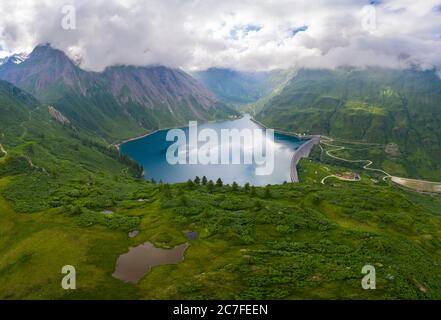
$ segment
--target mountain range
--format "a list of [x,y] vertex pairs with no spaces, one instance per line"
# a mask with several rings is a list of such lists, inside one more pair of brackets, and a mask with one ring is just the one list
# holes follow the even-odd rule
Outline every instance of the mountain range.
[[[335,180],[326,185],[319,182],[330,174],[352,169],[309,159],[300,161],[300,183],[261,187],[229,185],[199,179],[179,184],[154,183],[140,179],[142,168],[107,145],[109,141],[195,117],[207,119],[238,114],[220,102],[200,83],[182,71],[163,67],[140,67],[116,66],[99,73],[82,70],[61,52],[48,46],[39,46],[26,60],[5,62],[0,68],[0,75],[10,81],[0,81],[0,299],[360,299],[440,299],[441,274],[432,267],[441,264],[440,214],[441,201],[439,197],[403,190],[364,171],[359,182]],[[328,134],[336,138],[373,141],[382,145],[396,143],[409,173],[424,176],[436,171],[440,94],[439,80],[432,71],[370,69],[341,69],[337,70],[298,70],[289,80],[255,103],[263,105],[258,119],[277,128],[299,132]],[[136,284],[122,282],[112,277],[119,256],[147,241],[159,248],[173,248],[182,243],[189,243],[184,260],[175,265],[156,266]],[[65,290],[60,287],[61,267],[67,264],[77,267],[79,282],[76,290]],[[367,262],[377,267],[378,290],[363,290],[359,285]],[[189,239],[189,230],[197,236]]]
[[18,63],[14,63],[16,57],[7,59],[0,67],[0,78],[11,83],[33,95],[42,102],[53,106],[69,119],[73,125],[103,138],[108,141],[119,140],[132,137],[150,130],[184,124],[189,120],[211,120],[236,115],[236,112],[222,103],[206,88],[199,82],[183,71],[162,66],[137,67],[133,66],[112,66],[101,72],[93,72],[82,69],[63,52],[52,47],[48,43],[36,47],[29,56]]
[[79,129],[81,134],[110,143],[133,137],[155,129],[183,125],[189,120],[214,120],[239,115],[235,108],[253,113],[259,121],[273,128],[301,133],[329,135],[338,138],[386,145],[385,150],[395,150],[394,154],[372,155],[378,165],[399,176],[430,179],[441,179],[441,165],[438,160],[441,156],[441,81],[434,70],[423,71],[376,68],[340,68],[333,70],[307,69],[277,70],[266,72],[243,72],[229,69],[215,68],[188,74],[181,70],[158,66],[139,67],[135,66],[111,66],[100,72],[83,70],[63,52],[52,47],[48,43],[36,47],[29,55],[20,54],[5,58],[0,66],[0,78],[9,82],[33,96],[41,102],[50,106],[73,127]]
[[7,56],[3,58],[0,58],[0,65],[8,64],[12,63],[13,64],[19,64],[26,60],[28,57],[29,56],[25,53],[17,53],[19,54],[14,54],[10,56]]

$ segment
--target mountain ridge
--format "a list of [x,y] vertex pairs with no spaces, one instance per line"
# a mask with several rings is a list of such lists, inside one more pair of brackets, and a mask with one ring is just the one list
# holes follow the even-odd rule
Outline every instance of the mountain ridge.
[[80,69],[63,51],[53,48],[47,43],[36,47],[25,61],[19,64],[7,64],[0,66],[0,78],[9,82],[37,97],[42,102],[53,105],[70,119],[76,126],[81,127],[110,141],[132,137],[148,130],[183,124],[190,120],[210,120],[227,117],[237,113],[221,103],[203,85],[181,70],[158,66],[137,67],[131,66],[112,66],[101,72],[93,72]]
[[300,70],[280,92],[269,100],[258,115],[257,119],[275,128],[311,134],[322,134],[344,139],[385,144],[396,144],[402,152],[400,157],[378,158],[383,165],[392,166],[391,172],[417,178],[441,179],[441,167],[437,161],[441,156],[441,81],[434,71],[403,70],[378,68],[363,69],[339,68],[335,70],[319,69]]

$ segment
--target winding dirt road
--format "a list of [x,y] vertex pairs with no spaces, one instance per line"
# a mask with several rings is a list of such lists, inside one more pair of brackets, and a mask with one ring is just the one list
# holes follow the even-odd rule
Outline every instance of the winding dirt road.
[[326,180],[330,178],[335,178],[342,181],[353,182],[358,182],[361,180],[357,179],[351,179],[340,177],[336,175],[329,175],[325,177],[321,180],[321,184],[323,184],[324,185]]
[[[430,192],[441,193],[441,183],[427,181],[423,180],[411,179],[393,176],[385,171],[380,169],[370,168],[373,163],[373,161],[367,159],[365,160],[352,160],[346,159],[336,156],[330,153],[341,151],[347,149],[352,149],[343,146],[339,146],[331,144],[335,140],[329,137],[324,136],[323,135],[319,145],[323,153],[324,151],[329,157],[346,162],[353,163],[366,163],[362,168],[366,170],[378,172],[384,174],[383,181],[389,179],[394,183],[398,185],[403,186],[412,190],[419,192],[424,192],[428,190]],[[344,179],[335,175],[329,175],[322,179],[321,182],[323,185],[328,178],[334,177],[340,180],[346,181],[350,181],[354,182],[359,180]],[[321,144],[331,147],[334,147],[335,149],[325,151]],[[354,142],[350,143],[377,146],[381,146],[378,144],[362,143]],[[413,184],[422,184],[419,186],[414,188]]]
[[[335,149],[330,150],[326,151],[326,153],[329,157],[342,161],[350,163],[366,163],[363,167],[363,169],[376,172],[379,172],[385,175],[383,178],[384,182],[387,179],[392,177],[392,175],[391,175],[385,171],[380,169],[370,168],[370,167],[373,163],[373,161],[367,159],[365,160],[351,160],[338,157],[330,153],[332,152],[336,152],[344,150],[349,148],[342,146],[337,146],[322,140],[319,142],[330,147],[335,147]],[[325,139],[331,142],[335,141],[332,138],[323,136],[324,137],[321,137]],[[334,176],[332,175],[331,175],[327,177],[326,176],[324,180],[329,177]],[[321,151],[324,151],[323,147]],[[364,144],[368,145],[369,144],[363,143]],[[322,183],[324,184],[323,181],[322,179]]]

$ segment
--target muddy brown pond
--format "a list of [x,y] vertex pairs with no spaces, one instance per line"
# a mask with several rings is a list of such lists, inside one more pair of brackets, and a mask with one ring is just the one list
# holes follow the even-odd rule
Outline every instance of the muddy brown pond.
[[176,264],[180,262],[184,259],[184,254],[189,245],[186,243],[175,247],[171,249],[163,249],[154,247],[149,241],[136,247],[129,248],[129,252],[121,255],[117,260],[116,269],[112,276],[126,282],[136,283],[155,266],[170,264]]

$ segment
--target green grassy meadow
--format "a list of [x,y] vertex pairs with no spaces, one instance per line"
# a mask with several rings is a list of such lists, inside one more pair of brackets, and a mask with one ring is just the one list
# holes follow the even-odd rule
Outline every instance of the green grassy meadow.
[[[74,213],[62,207],[48,208],[41,211],[24,213],[16,211],[13,205],[2,196],[0,200],[0,225],[2,236],[0,242],[0,298],[5,299],[296,299],[432,299],[441,297],[441,274],[435,267],[441,263],[440,247],[440,199],[416,194],[408,195],[388,185],[376,186],[338,182],[331,188],[314,182],[235,190],[230,186],[216,187],[212,190],[206,186],[181,184],[171,186],[141,182],[134,193],[125,194],[110,208],[114,213],[105,217],[100,211],[83,208]],[[132,247],[147,241],[154,243],[156,247],[168,248],[189,241],[190,245],[185,254],[185,260],[179,264],[154,267],[138,284],[126,284],[112,277],[117,257]],[[361,267],[366,264],[373,264],[377,270],[377,290],[366,291],[361,288]],[[75,266],[77,271],[77,289],[68,291],[61,288],[61,267],[68,264]],[[136,221],[127,227],[119,222],[111,223],[102,220],[117,220],[122,217]],[[190,241],[183,236],[186,230],[198,231],[198,239]],[[0,179],[1,193],[13,182],[13,177]],[[141,231],[137,237],[131,239],[126,235],[131,228]]]

